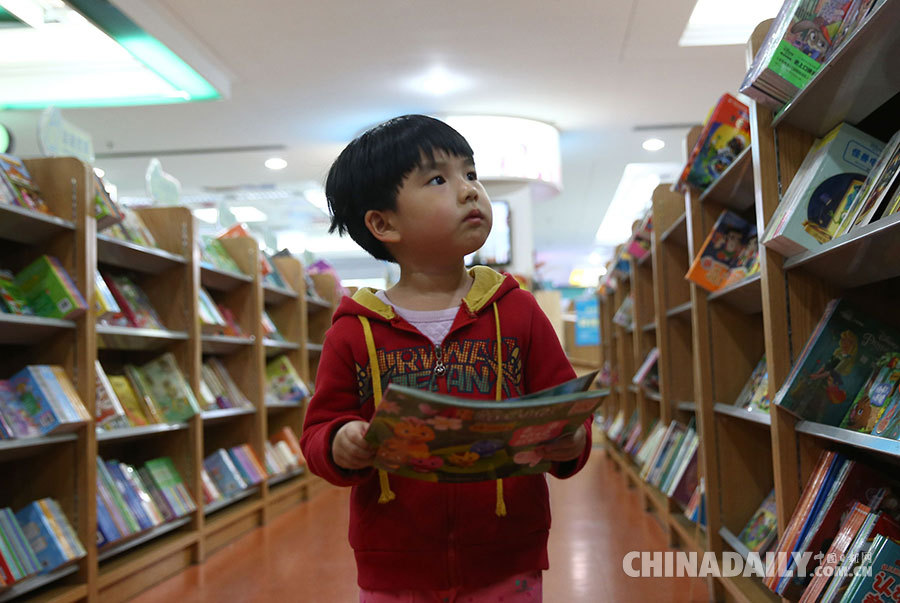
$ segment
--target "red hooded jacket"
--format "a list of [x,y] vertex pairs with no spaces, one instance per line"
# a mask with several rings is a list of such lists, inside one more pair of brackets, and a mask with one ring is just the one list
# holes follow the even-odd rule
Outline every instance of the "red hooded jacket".
[[[497,489],[496,482],[434,483],[391,475],[388,481],[397,498],[379,505],[380,485],[376,470],[349,471],[335,465],[331,452],[333,438],[343,423],[370,419],[375,412],[367,346],[359,315],[369,318],[384,389],[394,383],[475,399],[494,400],[496,383],[496,328],[493,305],[497,306],[502,340],[503,398],[515,397],[556,385],[576,376],[551,325],[531,293],[521,289],[514,278],[480,266],[469,271],[475,279],[440,350],[446,369],[442,377],[435,376],[436,351],[433,343],[366,288],[341,301],[326,337],[316,379],[316,388],[307,412],[300,444],[311,472],[338,486],[352,486],[349,539],[357,560],[359,586],[369,590],[426,590],[484,586],[520,572],[548,568],[547,545],[550,523],[548,488],[544,474],[503,479],[507,516],[496,515]],[[590,446],[590,420],[586,423],[588,442],[579,459],[554,465],[552,473],[561,479],[575,474],[587,462]]]

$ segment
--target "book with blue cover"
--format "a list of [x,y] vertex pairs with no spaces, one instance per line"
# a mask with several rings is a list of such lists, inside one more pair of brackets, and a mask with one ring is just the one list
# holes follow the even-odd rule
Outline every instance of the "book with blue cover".
[[209,475],[213,480],[225,499],[233,496],[246,489],[248,486],[244,481],[240,473],[224,450],[220,449],[204,459],[204,467]]
[[51,527],[48,519],[43,512],[37,501],[33,501],[21,509],[16,514],[16,518],[20,525],[24,534],[41,565],[41,573],[47,573],[64,565],[70,561],[62,544]]

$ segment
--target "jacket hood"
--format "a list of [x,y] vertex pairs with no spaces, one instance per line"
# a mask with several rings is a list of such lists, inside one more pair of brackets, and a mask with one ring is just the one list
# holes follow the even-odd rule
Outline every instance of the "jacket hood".
[[[512,275],[499,273],[492,269],[484,266],[475,266],[467,271],[474,278],[474,282],[470,290],[461,302],[466,305],[469,312],[477,314],[510,291],[520,288],[519,282]],[[352,297],[343,297],[333,317],[333,323],[345,315],[355,316],[362,315],[372,319],[390,321],[396,318],[396,314],[391,306],[380,300],[375,294],[375,289],[366,287],[357,291]]]

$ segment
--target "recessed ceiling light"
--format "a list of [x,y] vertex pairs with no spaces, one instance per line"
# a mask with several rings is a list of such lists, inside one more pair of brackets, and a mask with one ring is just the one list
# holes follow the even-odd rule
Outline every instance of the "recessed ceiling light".
[[230,208],[230,211],[239,222],[261,222],[267,220],[267,215],[255,207],[251,206],[236,206]]
[[94,173],[98,176],[96,177],[102,178],[105,176],[105,172],[106,171],[101,168],[97,167],[94,167]]
[[282,158],[275,157],[277,158],[270,158],[265,161],[265,167],[271,170],[279,170],[283,169],[287,166],[287,162]]
[[436,96],[440,96],[455,92],[465,87],[468,83],[467,79],[452,73],[442,66],[437,66],[432,68],[422,76],[414,79],[410,82],[411,86],[414,90]]
[[656,138],[652,138],[645,140],[642,144],[643,149],[654,152],[660,150],[665,147],[665,143],[663,140]]

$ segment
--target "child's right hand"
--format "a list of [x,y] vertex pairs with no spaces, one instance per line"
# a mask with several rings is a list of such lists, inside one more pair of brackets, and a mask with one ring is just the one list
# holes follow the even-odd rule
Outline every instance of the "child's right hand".
[[375,449],[363,438],[369,424],[364,421],[352,421],[343,425],[335,435],[332,446],[332,453],[335,463],[342,468],[350,470],[357,470],[372,466],[375,455]]

